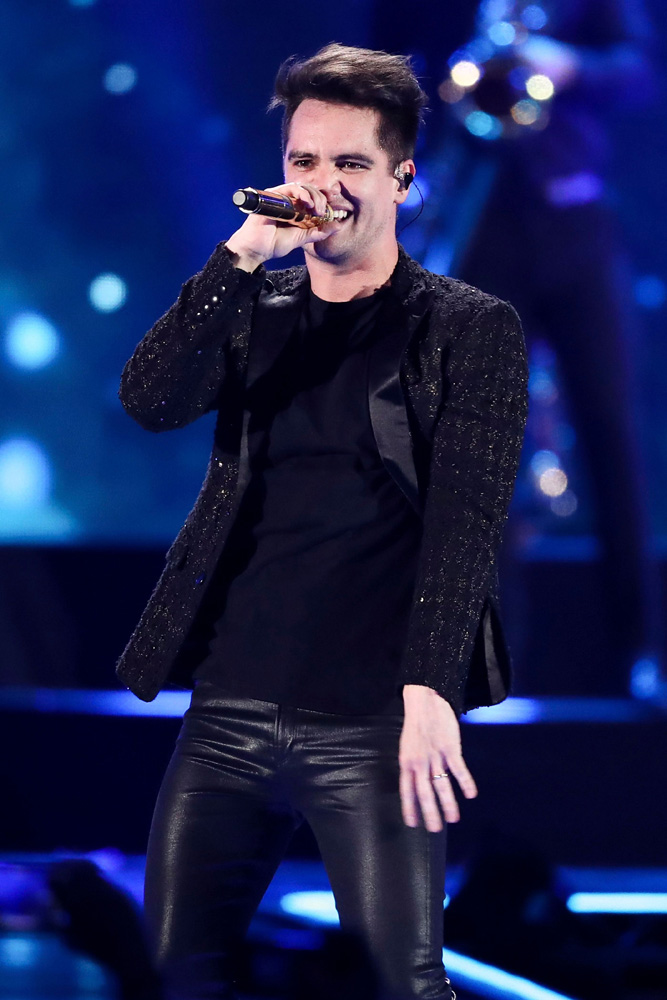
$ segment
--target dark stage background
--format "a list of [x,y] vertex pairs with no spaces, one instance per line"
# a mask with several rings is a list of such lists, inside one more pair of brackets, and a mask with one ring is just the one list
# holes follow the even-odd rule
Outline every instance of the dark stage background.
[[[7,970],[30,971],[30,942],[11,948],[16,901],[19,933],[34,925],[11,880],[46,870],[53,857],[108,847],[137,857],[133,891],[140,895],[144,851],[155,798],[188,698],[172,691],[149,707],[117,688],[113,668],[159,575],[166,551],[196,497],[208,461],[213,415],[177,433],[150,435],[127,417],[116,396],[121,371],[137,342],[178,296],[181,286],[243,221],[230,199],[237,186],[269,186],[282,181],[278,114],[265,113],[278,63],[293,53],[307,56],[331,40],[410,54],[432,102],[415,160],[427,210],[401,236],[408,250],[431,267],[435,245],[446,259],[461,203],[445,167],[459,155],[463,129],[437,94],[450,56],[474,33],[474,0],[402,3],[379,0],[239,4],[216,0],[3,0],[0,11],[0,637],[0,1000],[11,995]],[[605,564],[599,489],[610,512],[624,483],[624,468],[592,471],[557,351],[540,329],[530,329],[530,420],[500,568],[505,620],[515,666],[514,698],[486,714],[471,713],[463,727],[464,753],[481,791],[449,833],[448,893],[469,879],[446,933],[452,946],[585,999],[657,1000],[667,995],[667,933],[664,910],[650,910],[666,887],[664,764],[667,747],[667,649],[643,649],[612,605],[623,589],[625,564]],[[637,370],[636,449],[645,466],[644,496],[661,593],[653,576],[654,609],[663,620],[667,545],[667,187],[667,7],[662,0],[646,0],[650,28],[644,52],[651,82],[628,76],[626,100],[601,100],[596,113],[609,131],[611,159],[606,200],[617,227],[619,275],[626,293],[628,347]],[[561,917],[569,891],[555,885],[557,872],[581,890],[644,889],[652,898],[636,911],[588,910],[571,925]],[[304,826],[290,848],[291,858],[311,859],[316,881],[294,876],[292,890],[325,885],[313,838]],[[610,372],[608,330],[602,325],[585,332],[598,351],[601,381]],[[595,0],[545,1],[533,10],[588,7],[595,31]],[[416,184],[399,218],[399,229],[418,215]],[[510,228],[520,207],[515,194],[505,207]],[[555,254],[548,226],[544,229],[544,257]],[[616,432],[600,427],[600,447]],[[54,982],[49,960],[44,959],[46,982]]]
[[[308,54],[330,40],[411,52],[432,100],[421,153],[438,143],[444,111],[436,92],[448,56],[471,32],[475,5],[464,0],[397,5],[341,0],[335,8],[299,1],[290,5],[288,29],[273,5],[256,3],[250,29],[246,7],[216,0],[186,4],[172,0],[68,2],[4,0],[0,44],[1,131],[0,188],[4,199],[0,246],[0,327],[2,334],[0,417],[0,538],[7,544],[166,546],[179,527],[199,488],[209,448],[211,422],[207,418],[179,433],[153,437],[127,418],[115,396],[122,366],[141,336],[175,299],[183,282],[203,265],[217,243],[236,229],[241,218],[229,199],[237,185],[280,183],[279,117],[264,113],[278,62],[292,53]],[[667,100],[663,81],[649,101],[615,115],[613,197],[622,222],[639,320],[636,347],[641,377],[641,423],[649,471],[652,514],[658,534],[667,535],[667,422],[665,310],[667,193],[664,184]],[[530,461],[536,446],[529,433],[514,509],[541,534],[560,538],[594,533],[594,514],[587,496],[586,474],[564,400],[559,418],[571,430],[561,435],[577,509],[555,515],[531,482]],[[656,30],[656,65],[663,70],[667,9],[655,0],[649,6]],[[558,379],[548,354],[534,360]],[[416,192],[402,222],[416,213]]]
[[[0,626],[4,644],[0,684],[113,687],[113,666],[157,577],[164,554],[199,490],[211,443],[212,415],[177,433],[149,435],[126,415],[116,397],[120,372],[138,340],[175,299],[182,284],[242,221],[230,197],[236,186],[280,183],[279,115],[265,113],[277,64],[292,53],[309,54],[330,40],[411,53],[431,103],[416,159],[428,209],[444,198],[433,177],[448,111],[437,93],[449,56],[473,34],[475,5],[459,0],[398,5],[343,0],[334,9],[300,1],[290,6],[289,30],[278,30],[274,5],[255,4],[251,28],[244,8],[225,2],[38,0],[30,4],[5,0],[0,38],[0,186],[4,201],[0,241]],[[508,628],[516,659],[517,694],[625,694],[629,663],[609,667],[615,640],[606,630],[600,582],[598,523],[588,471],[555,353],[539,336],[531,346],[531,413],[510,521],[513,539],[504,594]],[[623,264],[634,316],[630,333],[640,389],[636,415],[647,474],[646,489],[657,552],[662,553],[667,535],[667,396],[665,392],[667,288],[665,158],[667,95],[664,82],[667,11],[656,0],[647,6],[654,29],[650,49],[655,82],[622,109],[612,101],[600,111],[614,139],[609,197],[622,232]],[[566,473],[567,490],[559,497],[545,493],[539,482],[545,468]],[[423,218],[404,231],[406,246],[419,257]],[[414,187],[399,225],[416,217],[420,199]],[[605,354],[605,329],[591,330]]]

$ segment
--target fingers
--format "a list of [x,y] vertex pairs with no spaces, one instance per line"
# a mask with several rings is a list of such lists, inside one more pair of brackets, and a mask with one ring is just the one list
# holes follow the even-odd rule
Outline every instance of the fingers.
[[[431,832],[437,832],[443,829],[442,816],[447,823],[459,822],[460,818],[460,810],[454,794],[451,776],[455,777],[466,798],[474,798],[479,793],[476,784],[461,755],[451,754],[446,763],[444,753],[440,758],[434,757],[431,761],[409,762],[401,762],[399,784],[403,819],[407,826],[417,827],[423,819],[424,826]],[[448,771],[448,775],[434,779],[433,775],[441,775]]]
[[416,771],[408,767],[401,767],[399,783],[403,819],[407,826],[418,827],[422,821],[428,832],[440,832],[443,828],[442,814],[447,822],[457,822],[460,817],[458,808],[449,780],[444,778],[433,781],[428,768]]
[[311,184],[296,182],[289,182],[266,190],[288,194],[299,202],[304,209],[309,210],[316,215],[324,215],[327,207],[327,200],[323,193]]
[[448,810],[445,812],[443,800],[440,794],[436,795],[435,787],[447,779],[441,779],[436,782],[432,781],[430,767],[415,774],[415,782],[422,816],[426,829],[432,832],[437,832],[443,829],[443,824],[439,804],[443,806],[446,821],[455,822],[458,818],[458,809],[450,786],[449,791],[450,797],[448,801]]
[[449,753],[446,755],[447,765],[447,770],[455,777],[460,788],[466,798],[475,798],[478,794],[478,790],[475,782],[460,752],[456,753]]
[[299,197],[303,199],[306,195],[310,195],[311,201],[315,214],[321,216],[326,213],[327,205],[327,200],[324,194],[312,185],[295,183],[300,192]]
[[412,826],[418,825],[420,814],[427,829],[434,832],[442,829],[442,816],[448,822],[456,822],[461,818],[452,783],[455,778],[466,798],[474,798],[478,793],[475,782],[463,759],[459,724],[450,704],[435,692],[421,685],[406,685],[404,691],[405,715],[399,747],[400,787],[405,823]]
[[399,785],[403,820],[410,827],[418,827],[423,819],[425,828],[431,832],[439,832],[444,828],[438,801],[442,804],[446,820],[454,822],[458,819],[458,808],[450,787],[446,811],[441,797],[436,798],[434,787],[438,782],[432,782],[429,767],[422,768],[418,771],[409,765],[400,765]]
[[436,794],[443,811],[445,819],[448,823],[458,822],[460,818],[460,813],[449,777],[442,777],[435,780],[431,779],[430,783]]
[[402,815],[405,824],[410,827],[415,827],[419,825],[420,817],[420,812],[417,799],[413,773],[408,769],[401,766],[400,770],[399,781],[400,795]]

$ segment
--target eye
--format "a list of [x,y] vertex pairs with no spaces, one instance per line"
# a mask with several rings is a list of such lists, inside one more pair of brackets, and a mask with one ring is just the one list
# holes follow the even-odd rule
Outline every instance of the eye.
[[304,158],[293,161],[294,165],[300,168],[309,168],[312,164],[312,160]]
[[354,161],[342,161],[339,165],[345,169],[350,169],[354,171],[359,171],[367,168],[365,165]]

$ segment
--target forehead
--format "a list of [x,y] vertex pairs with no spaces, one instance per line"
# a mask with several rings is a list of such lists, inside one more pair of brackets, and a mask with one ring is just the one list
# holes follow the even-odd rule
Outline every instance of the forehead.
[[292,148],[307,149],[314,144],[334,147],[343,142],[345,148],[354,148],[378,155],[383,154],[377,135],[380,122],[380,113],[374,109],[306,99],[297,108],[292,118],[286,143],[286,153]]

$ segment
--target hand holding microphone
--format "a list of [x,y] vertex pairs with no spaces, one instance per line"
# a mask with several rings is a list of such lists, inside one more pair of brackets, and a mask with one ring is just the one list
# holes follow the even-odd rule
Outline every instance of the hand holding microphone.
[[286,194],[279,194],[275,192],[247,187],[236,191],[232,197],[233,203],[243,212],[247,214],[257,214],[281,221],[287,222],[305,229],[318,228],[337,219],[344,219],[349,214],[347,210],[334,210],[327,204],[323,215],[318,215],[298,207],[298,200]]
[[346,214],[343,210],[334,212],[328,204],[324,195],[312,185],[293,182],[262,191],[249,188],[239,190],[234,196],[234,203],[247,214],[246,220],[227,242],[226,247],[237,256],[236,266],[251,272],[266,260],[284,256],[300,246],[327,238],[331,233],[331,223]]

